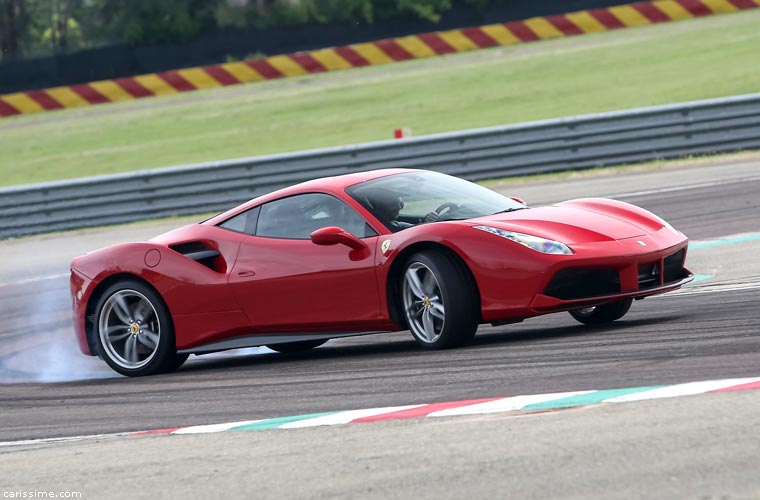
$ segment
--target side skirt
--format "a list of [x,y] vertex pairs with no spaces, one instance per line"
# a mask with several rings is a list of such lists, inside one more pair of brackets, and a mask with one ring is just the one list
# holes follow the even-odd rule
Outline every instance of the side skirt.
[[265,334],[259,334],[243,336],[210,343],[190,348],[178,350],[178,354],[197,354],[195,355],[207,354],[226,350],[295,342],[314,340],[329,339],[360,336],[384,333],[388,333],[385,331],[364,331],[360,332],[332,332],[273,334],[269,335]]

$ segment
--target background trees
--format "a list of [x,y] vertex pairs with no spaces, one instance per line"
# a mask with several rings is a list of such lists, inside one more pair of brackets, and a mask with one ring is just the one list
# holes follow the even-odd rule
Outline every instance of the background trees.
[[219,0],[90,0],[90,15],[101,23],[92,30],[92,38],[97,39],[107,39],[114,42],[126,42],[133,45],[148,45],[184,42],[217,27],[216,6],[224,2]]
[[28,29],[29,19],[26,8],[26,2],[23,0],[0,0],[0,55],[5,59],[15,59],[20,55],[22,48],[22,38]]
[[[441,15],[452,8],[452,0],[0,0],[0,61],[62,53],[110,44],[148,45],[182,43],[210,31],[232,27],[271,27],[329,23],[360,24],[382,23],[389,20],[414,18],[437,22]],[[490,0],[458,0],[462,3],[481,6],[488,4]]]
[[0,53],[4,60],[12,60],[31,55],[55,52],[63,52],[80,48],[86,44],[80,25],[81,20],[88,18],[88,11],[91,7],[87,0],[0,0]]
[[[217,20],[220,25],[253,26],[263,27],[335,22],[340,23],[362,22],[367,23],[381,22],[392,18],[410,16],[436,22],[441,14],[452,7],[452,0],[226,0],[221,0],[217,6]],[[465,3],[473,4],[481,0],[469,0]]]

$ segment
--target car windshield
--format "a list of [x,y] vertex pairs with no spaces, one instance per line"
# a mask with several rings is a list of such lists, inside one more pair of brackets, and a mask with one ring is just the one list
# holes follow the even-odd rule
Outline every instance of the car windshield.
[[386,176],[368,181],[349,187],[346,192],[369,211],[389,229],[394,232],[419,224],[427,222],[467,219],[525,208],[525,206],[512,199],[481,186],[462,179],[435,172],[410,172]]

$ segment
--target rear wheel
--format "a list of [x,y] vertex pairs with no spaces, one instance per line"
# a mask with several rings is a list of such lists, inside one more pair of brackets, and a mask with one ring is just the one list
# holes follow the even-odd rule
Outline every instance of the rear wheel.
[[584,324],[592,325],[603,324],[611,322],[621,318],[627,313],[631,306],[633,299],[625,299],[598,306],[569,311],[570,315],[578,321]]
[[462,345],[471,341],[477,329],[478,321],[477,301],[476,292],[462,265],[449,256],[439,252],[422,252],[412,255],[408,260],[401,285],[403,314],[409,329],[419,345],[427,349],[440,349]]
[[113,370],[121,374],[129,376],[141,376],[172,371],[179,367],[188,357],[183,354],[177,354],[172,320],[167,307],[157,292],[145,284],[134,280],[126,280],[111,285],[104,293],[96,306],[95,339],[99,354]]
[[267,345],[266,347],[277,352],[284,354],[292,354],[307,351],[324,344],[329,339],[316,339],[314,340],[310,340],[277,344]]

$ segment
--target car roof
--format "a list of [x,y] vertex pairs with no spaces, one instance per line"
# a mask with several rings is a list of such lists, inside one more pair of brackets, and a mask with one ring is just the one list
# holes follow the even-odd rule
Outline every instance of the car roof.
[[417,170],[395,168],[393,169],[380,169],[321,178],[308,181],[275,192],[271,194],[298,188],[299,191],[308,191],[312,190],[329,191],[341,191],[353,185],[370,180],[391,175],[415,171]]
[[420,171],[416,169],[390,168],[358,172],[335,176],[325,177],[307,181],[262,195],[207,220],[204,224],[215,225],[237,214],[245,211],[253,207],[272,200],[303,193],[314,192],[322,192],[336,194],[342,192],[347,188],[353,185],[378,178],[404,173]]

